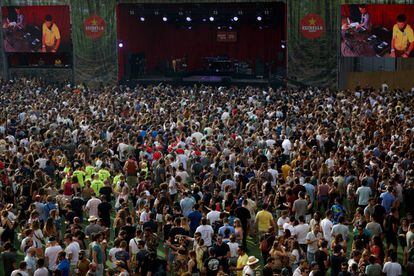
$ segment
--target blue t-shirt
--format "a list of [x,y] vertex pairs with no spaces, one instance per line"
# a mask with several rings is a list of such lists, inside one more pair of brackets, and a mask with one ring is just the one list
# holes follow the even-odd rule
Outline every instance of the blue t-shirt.
[[382,204],[381,204],[385,209],[387,214],[390,213],[391,209],[392,206],[395,200],[395,198],[392,194],[388,192],[385,192],[381,194],[380,197],[382,200]]
[[195,232],[197,228],[200,224],[201,218],[202,218],[202,214],[198,211],[191,211],[193,212],[189,213],[188,217],[190,221],[190,228],[192,232]]
[[57,269],[58,270],[61,272],[61,276],[69,276],[70,268],[70,264],[69,260],[67,260],[66,258],[64,259],[58,264]]

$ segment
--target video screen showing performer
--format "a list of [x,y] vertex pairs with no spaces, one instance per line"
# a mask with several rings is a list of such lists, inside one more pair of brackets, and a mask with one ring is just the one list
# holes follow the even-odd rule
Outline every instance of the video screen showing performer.
[[3,28],[4,46],[5,52],[11,53],[15,52],[30,53],[40,52],[44,53],[71,52],[70,27],[70,12],[68,6],[26,6],[22,7],[2,7],[3,20],[2,24]]
[[414,5],[384,5],[350,4],[341,6],[341,54],[345,57],[396,57],[407,58],[414,57],[414,38],[412,26],[414,25]]

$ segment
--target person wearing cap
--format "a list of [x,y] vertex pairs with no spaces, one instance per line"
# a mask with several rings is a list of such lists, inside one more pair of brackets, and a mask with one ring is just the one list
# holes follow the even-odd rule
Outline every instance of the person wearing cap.
[[255,256],[250,256],[249,255],[248,260],[242,272],[242,276],[255,276],[255,269],[257,268],[259,261]]
[[93,233],[94,234],[99,233],[104,231],[104,228],[98,224],[97,223],[98,218],[94,216],[90,216],[88,219],[89,225],[85,228],[85,232],[86,236],[91,237]]

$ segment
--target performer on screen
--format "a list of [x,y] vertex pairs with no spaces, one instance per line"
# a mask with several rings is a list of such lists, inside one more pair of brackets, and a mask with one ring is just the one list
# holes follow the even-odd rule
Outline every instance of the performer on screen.
[[393,30],[391,46],[391,50],[390,57],[399,57],[408,58],[412,52],[414,48],[414,35],[412,27],[407,23],[407,19],[405,14],[400,14],[397,18],[397,23],[394,25]]
[[371,26],[370,21],[370,16],[368,12],[367,13],[367,8],[365,4],[361,4],[360,6],[359,4],[359,10],[361,14],[361,19],[360,23],[356,26],[356,29],[364,28],[367,30],[369,30]]
[[42,52],[57,52],[59,48],[61,40],[59,28],[57,26],[53,21],[53,19],[51,15],[46,15],[45,18],[45,22],[43,23],[42,30]]

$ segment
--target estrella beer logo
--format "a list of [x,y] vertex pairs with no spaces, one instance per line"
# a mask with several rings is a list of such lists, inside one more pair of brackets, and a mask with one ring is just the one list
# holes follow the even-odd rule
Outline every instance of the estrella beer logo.
[[95,15],[93,15],[89,17],[84,21],[84,29],[86,36],[87,36],[93,39],[97,39],[101,37],[105,31],[106,25],[105,21],[99,16]]
[[308,14],[302,18],[300,22],[300,26],[302,35],[306,38],[309,39],[316,39],[322,36],[322,35],[325,31],[325,23],[323,19],[320,15],[316,14]]

